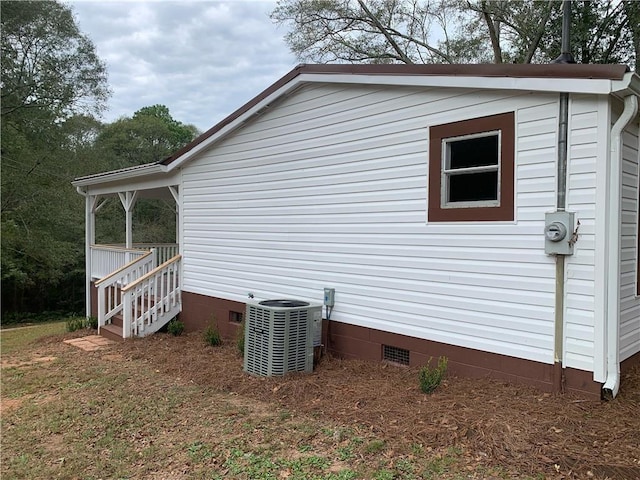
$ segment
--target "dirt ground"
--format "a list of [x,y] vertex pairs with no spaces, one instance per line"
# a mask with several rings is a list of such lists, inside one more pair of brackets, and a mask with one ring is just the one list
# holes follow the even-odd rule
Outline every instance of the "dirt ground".
[[527,386],[507,384],[487,379],[447,378],[435,393],[426,396],[419,389],[417,369],[327,357],[322,358],[312,374],[295,374],[280,378],[259,378],[242,373],[242,359],[234,344],[217,347],[204,347],[202,336],[195,333],[178,337],[161,334],[117,344],[116,349],[123,357],[148,362],[163,372],[197,384],[213,386],[220,391],[274,403],[291,411],[329,419],[341,424],[367,429],[399,449],[418,444],[436,452],[453,447],[463,451],[469,472],[480,462],[497,466],[513,476],[528,475],[538,478],[561,478],[640,479],[640,368],[635,368],[623,378],[623,386],[617,398],[610,402],[591,401],[569,395],[550,395]]

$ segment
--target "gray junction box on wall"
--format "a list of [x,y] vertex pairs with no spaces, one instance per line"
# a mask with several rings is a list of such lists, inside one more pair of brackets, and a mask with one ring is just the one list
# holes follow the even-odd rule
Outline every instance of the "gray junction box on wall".
[[245,322],[244,371],[261,376],[280,376],[290,372],[312,372],[313,364],[315,338],[320,331],[322,319],[322,305],[311,304],[300,300],[278,299],[247,303]]

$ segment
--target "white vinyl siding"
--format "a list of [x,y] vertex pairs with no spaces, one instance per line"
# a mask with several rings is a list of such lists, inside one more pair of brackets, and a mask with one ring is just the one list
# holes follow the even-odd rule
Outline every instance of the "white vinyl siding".
[[[299,89],[183,168],[183,232],[184,290],[243,302],[250,291],[258,298],[298,298],[321,301],[324,286],[337,289],[333,320],[552,364],[553,360],[554,261],[543,250],[544,213],[555,206],[555,173],[557,114],[557,95],[474,91],[458,89],[379,88],[371,86],[332,86],[320,84]],[[511,111],[516,112],[516,222],[430,224],[426,222],[427,202],[428,132],[430,126]]]
[[638,257],[638,207],[638,178],[640,165],[639,142],[639,128],[637,119],[622,134],[622,195],[621,240],[620,263],[620,360],[622,361],[640,351],[640,299],[637,295],[636,285]]
[[574,249],[574,254],[566,258],[565,313],[564,366],[590,371],[594,370],[595,336],[594,314],[595,302],[595,226],[596,168],[599,152],[598,147],[601,142],[606,143],[607,130],[597,128],[604,124],[603,119],[599,118],[598,102],[596,96],[583,96],[573,95],[571,99],[569,129],[568,178],[567,210],[576,213],[575,217],[580,223],[578,232],[579,237]]

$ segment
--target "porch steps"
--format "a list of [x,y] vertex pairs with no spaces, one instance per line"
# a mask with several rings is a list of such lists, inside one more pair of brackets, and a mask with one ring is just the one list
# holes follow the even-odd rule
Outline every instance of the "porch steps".
[[120,341],[124,340],[123,335],[123,331],[122,327],[123,323],[123,318],[121,314],[117,314],[111,319],[113,323],[105,325],[100,328],[100,335],[111,340]]
[[117,325],[112,324],[108,324],[100,328],[100,335],[110,340],[117,341],[122,341],[124,340],[122,331],[122,327]]
[[[113,316],[110,323],[100,327],[100,335],[111,340],[120,341],[124,340],[123,335],[123,315],[120,313]],[[147,326],[147,334],[151,334],[156,332],[166,325],[173,317],[169,315],[162,315],[165,317],[162,321],[157,318],[152,326]],[[138,299],[140,309],[143,304],[153,307],[156,303],[154,298],[149,298],[145,296]]]

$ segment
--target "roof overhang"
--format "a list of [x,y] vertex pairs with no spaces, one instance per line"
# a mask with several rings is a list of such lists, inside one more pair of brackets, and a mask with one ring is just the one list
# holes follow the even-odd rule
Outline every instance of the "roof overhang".
[[640,77],[623,65],[551,64],[543,65],[519,64],[486,65],[342,65],[299,65],[251,100],[213,127],[163,161],[156,163],[79,178],[72,184],[80,189],[124,182],[135,182],[138,177],[156,176],[168,174],[230,134],[256,116],[265,112],[273,103],[307,84],[319,83],[383,85],[434,88],[440,87],[453,88],[533,91],[540,92],[563,92],[584,94],[615,95],[621,97],[631,94],[639,95],[640,89]]
[[167,171],[173,170],[208,148],[241,126],[253,117],[262,113],[273,103],[304,85],[314,83],[361,84],[437,88],[435,87],[552,92],[562,92],[588,94],[610,94],[639,79],[637,74],[629,72],[627,66],[619,65],[552,64],[541,65],[508,64],[504,65],[300,65],[221,122],[161,163],[167,166]]
[[80,193],[96,195],[106,195],[131,190],[139,191],[141,197],[158,198],[170,198],[171,194],[166,193],[166,187],[179,184],[175,174],[168,174],[166,166],[158,163],[153,163],[81,177],[71,183]]

